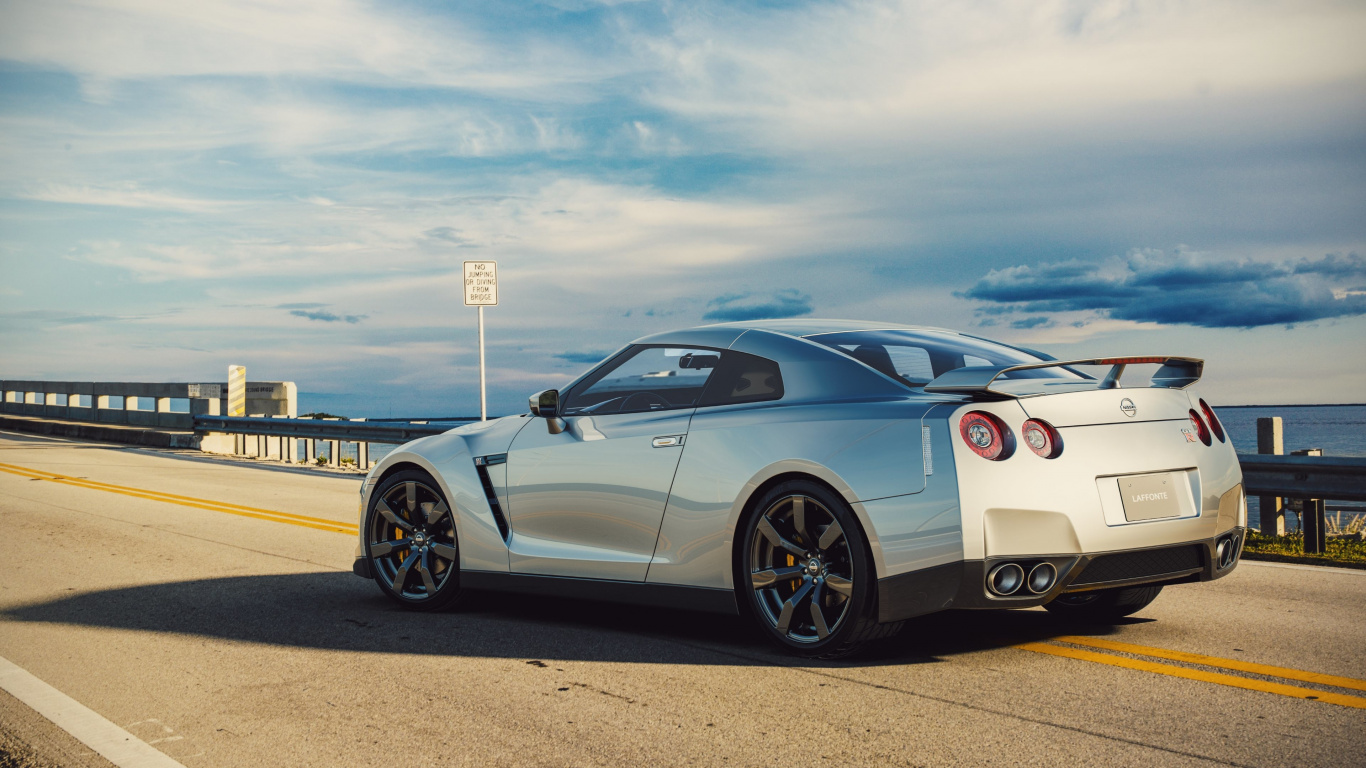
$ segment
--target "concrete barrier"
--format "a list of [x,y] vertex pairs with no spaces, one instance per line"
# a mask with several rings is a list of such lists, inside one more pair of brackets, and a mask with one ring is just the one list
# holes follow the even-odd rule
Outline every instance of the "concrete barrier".
[[[0,380],[0,413],[64,420],[146,427],[152,429],[194,431],[194,416],[216,416],[226,412],[226,386],[217,383],[80,382],[62,381]],[[297,388],[293,382],[247,382],[247,413],[293,418],[297,416]],[[171,402],[174,398],[188,401],[187,412],[172,412]]]

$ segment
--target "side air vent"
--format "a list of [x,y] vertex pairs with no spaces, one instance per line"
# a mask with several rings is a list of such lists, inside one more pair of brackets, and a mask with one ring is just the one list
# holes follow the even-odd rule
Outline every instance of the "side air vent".
[[505,464],[507,460],[507,453],[476,457],[474,459],[475,467],[500,534],[505,541],[510,537],[510,526],[502,509],[488,472],[488,467]]

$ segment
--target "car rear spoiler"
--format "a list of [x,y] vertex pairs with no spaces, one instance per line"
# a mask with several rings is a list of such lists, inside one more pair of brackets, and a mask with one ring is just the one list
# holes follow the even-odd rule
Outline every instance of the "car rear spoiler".
[[1119,357],[1045,362],[1016,365],[967,367],[951,370],[936,378],[924,387],[924,392],[976,395],[985,394],[1003,397],[1018,397],[1020,394],[994,389],[990,386],[999,378],[1008,372],[1056,367],[1103,365],[1112,366],[1106,376],[1097,382],[1096,389],[1118,389],[1120,379],[1127,365],[1148,364],[1162,364],[1161,368],[1152,376],[1150,387],[1182,389],[1190,386],[1200,379],[1203,371],[1203,360],[1194,358],[1163,356]]

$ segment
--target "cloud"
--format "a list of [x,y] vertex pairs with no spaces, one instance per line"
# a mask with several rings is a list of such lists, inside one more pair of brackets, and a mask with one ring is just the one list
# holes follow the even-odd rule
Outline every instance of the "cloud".
[[811,297],[794,289],[784,289],[771,294],[760,294],[753,292],[723,295],[708,302],[708,310],[701,319],[708,321],[726,322],[765,319],[787,318],[810,314],[812,310]]
[[136,185],[124,185],[113,187],[62,185],[53,184],[19,194],[21,198],[39,201],[77,205],[172,210],[193,213],[207,213],[223,209],[227,203],[141,189]]
[[1042,327],[1051,327],[1054,323],[1048,317],[1042,316],[1036,316],[1011,321],[1011,327],[1017,329],[1023,329],[1027,330]]
[[369,315],[338,315],[330,312],[319,310],[313,311],[301,309],[290,310],[291,315],[314,321],[327,322],[329,323],[343,321],[350,324],[356,324],[367,318]]
[[423,234],[425,238],[445,241],[458,245],[469,244],[470,240],[460,235],[460,230],[449,226],[441,226],[426,230]]
[[603,360],[611,353],[608,351],[569,351],[555,354],[554,353],[553,357],[567,362],[579,364],[594,364]]
[[[1250,328],[1273,325],[1285,325],[1366,314],[1366,296],[1359,295],[1340,283],[1366,277],[1366,260],[1356,254],[1330,254],[1320,259],[1284,262],[1225,260],[1183,248],[1171,253],[1143,249],[1099,263],[1074,261],[1015,266],[990,272],[960,296],[988,303],[977,310],[981,314],[1089,312],[1116,320],[1218,328]],[[1044,316],[1012,321],[1011,327],[1029,329],[1050,322]]]
[[276,304],[275,308],[280,309],[298,310],[307,309],[317,309],[328,305],[316,302],[297,302],[295,303]]

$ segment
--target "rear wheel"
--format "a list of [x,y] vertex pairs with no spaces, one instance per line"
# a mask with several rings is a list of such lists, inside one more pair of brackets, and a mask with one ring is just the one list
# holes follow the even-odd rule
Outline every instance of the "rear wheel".
[[859,651],[868,641],[893,635],[901,624],[878,625],[876,614],[876,577],[868,547],[853,512],[843,500],[822,486],[806,481],[791,481],[772,488],[758,502],[746,522],[736,565],[736,586],[739,599],[768,638],[792,653],[813,658],[839,658]]
[[453,513],[436,483],[426,473],[408,469],[386,478],[373,493],[365,522],[365,553],[376,581],[384,593],[404,607],[417,610],[438,610],[452,605],[461,595],[458,568],[458,547]]
[[1162,585],[1145,585],[1133,587],[1116,588],[1060,595],[1044,606],[1049,611],[1059,615],[1087,621],[1102,622],[1111,622],[1135,613],[1150,604],[1162,590]]

